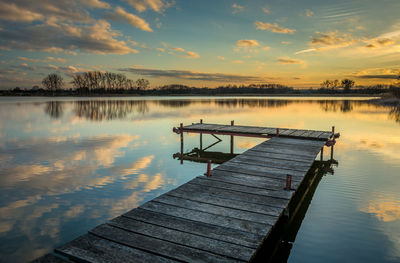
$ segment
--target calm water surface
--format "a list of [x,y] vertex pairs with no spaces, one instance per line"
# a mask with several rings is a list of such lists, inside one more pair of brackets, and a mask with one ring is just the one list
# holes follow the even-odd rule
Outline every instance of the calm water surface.
[[[57,246],[85,233],[92,228],[186,182],[205,171],[205,164],[186,161],[182,165],[172,155],[180,151],[179,136],[172,132],[172,128],[180,123],[189,124],[202,119],[206,122],[230,124],[230,120],[235,120],[235,124],[328,130],[334,125],[342,134],[335,149],[335,158],[339,164],[334,170],[334,174],[324,176],[318,186],[298,233],[289,257],[289,262],[400,262],[400,114],[398,110],[371,105],[361,100],[350,100],[318,98],[291,99],[287,98],[228,98],[102,99],[0,98],[0,262],[24,262],[47,253]],[[235,141],[235,152],[240,153],[263,140],[237,137]],[[199,146],[199,135],[185,135],[185,152]],[[229,152],[229,138],[222,136],[223,141],[209,150]],[[203,141],[205,146],[216,141],[213,137],[205,135]]]

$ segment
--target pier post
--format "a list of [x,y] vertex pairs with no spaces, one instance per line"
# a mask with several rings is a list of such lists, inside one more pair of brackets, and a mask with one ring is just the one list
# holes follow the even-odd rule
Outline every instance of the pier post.
[[207,171],[206,176],[209,177],[211,176],[211,160],[208,160],[207,165]]
[[283,189],[287,190],[291,190],[291,186],[292,176],[293,175],[287,174],[286,181],[286,187]]
[[[230,146],[230,153],[233,154],[234,150],[234,136],[231,135]],[[234,126],[234,120],[231,120],[231,126]]]
[[[331,162],[333,160],[334,148],[334,142],[331,147]],[[333,140],[335,140],[334,136],[335,132],[335,126],[332,126]]]
[[183,137],[183,123],[180,123],[180,133],[181,149],[181,154],[180,163],[183,164],[183,142],[184,144]]
[[276,128],[276,136],[279,136],[279,132],[280,132],[279,128]]
[[[202,133],[200,133],[200,150],[202,150],[203,149],[202,144]],[[200,124],[204,123],[203,122],[202,118],[201,120],[200,118]]]
[[320,154],[320,161],[323,161],[324,147],[325,146],[322,146]]

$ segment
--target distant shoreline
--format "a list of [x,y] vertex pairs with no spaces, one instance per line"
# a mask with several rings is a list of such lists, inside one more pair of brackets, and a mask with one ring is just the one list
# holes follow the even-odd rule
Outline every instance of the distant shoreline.
[[353,93],[343,94],[327,94],[323,93],[303,94],[267,94],[263,93],[257,94],[258,93],[228,94],[142,94],[89,94],[85,95],[65,94],[57,94],[53,95],[41,94],[1,94],[0,92],[0,97],[63,97],[124,97],[350,97],[377,97],[382,98],[382,95],[366,94]]

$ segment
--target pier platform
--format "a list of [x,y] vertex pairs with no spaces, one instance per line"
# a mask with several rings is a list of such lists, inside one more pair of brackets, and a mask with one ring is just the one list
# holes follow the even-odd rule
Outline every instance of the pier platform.
[[281,219],[289,213],[289,206],[299,188],[304,187],[304,179],[324,145],[333,145],[336,137],[334,131],[318,131],[274,128],[245,126],[236,126],[199,123],[174,129],[183,136],[183,132],[192,132],[238,136],[264,137],[269,139],[221,164],[203,175],[198,176],[186,183],[128,212],[92,229],[86,234],[56,249],[54,254],[49,254],[33,262],[249,262],[254,261],[258,252]]

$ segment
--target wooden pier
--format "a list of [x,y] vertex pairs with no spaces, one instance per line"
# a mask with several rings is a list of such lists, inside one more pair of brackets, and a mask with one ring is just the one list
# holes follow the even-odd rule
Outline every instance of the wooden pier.
[[86,234],[56,249],[54,254],[48,254],[34,262],[187,262],[248,262],[253,260],[278,223],[289,210],[289,205],[300,187],[304,187],[304,178],[325,144],[333,146],[336,136],[333,131],[322,131],[283,129],[245,126],[221,125],[199,123],[178,128],[174,131],[181,134],[183,143],[183,132],[192,132],[238,136],[266,137],[270,139],[252,148],[209,171],[207,176],[198,176],[185,184],[91,230]]

